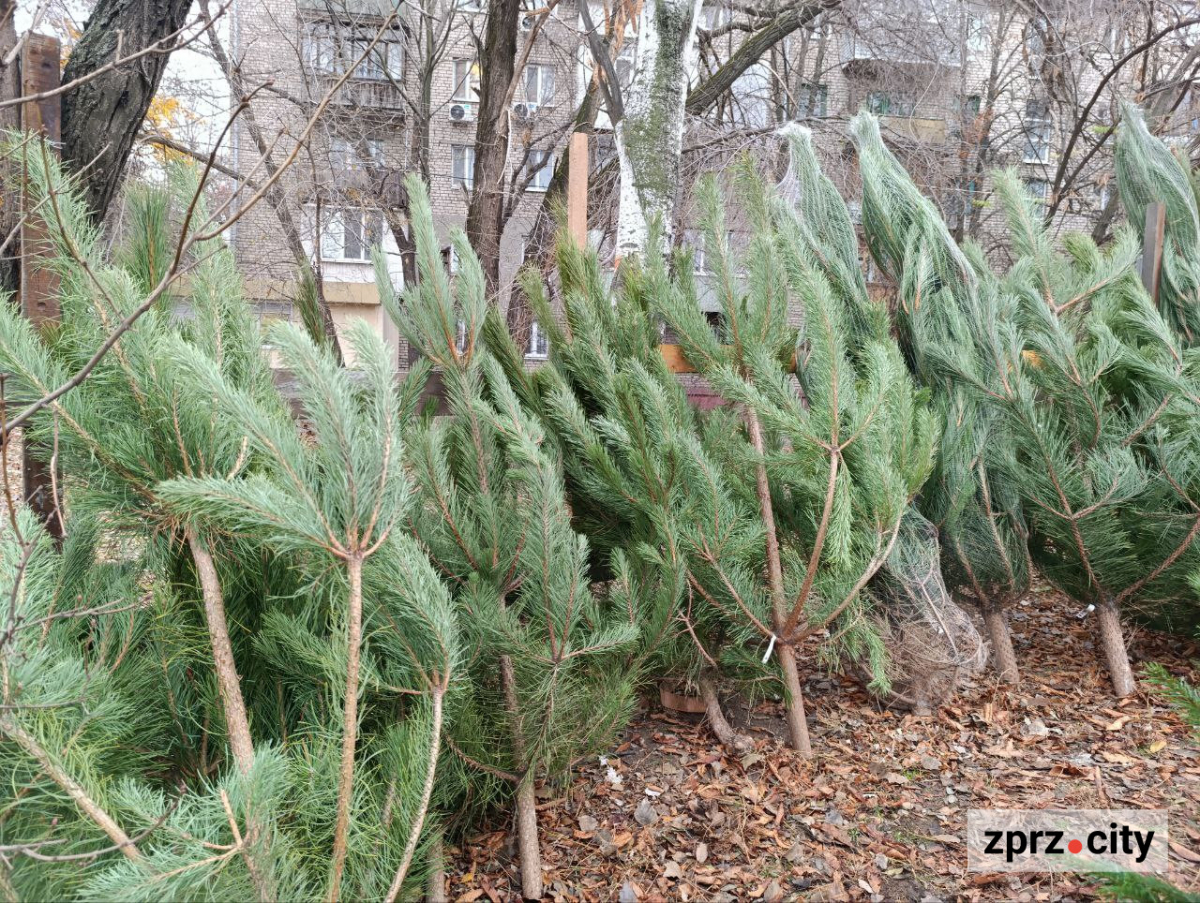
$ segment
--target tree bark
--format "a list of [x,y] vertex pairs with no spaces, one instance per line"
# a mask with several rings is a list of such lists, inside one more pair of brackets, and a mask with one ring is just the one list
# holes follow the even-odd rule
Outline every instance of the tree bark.
[[524,738],[519,723],[519,701],[517,695],[516,680],[511,657],[500,656],[501,677],[506,709],[510,720],[510,729],[513,752],[521,777],[517,789],[514,814],[522,884],[522,896],[528,900],[539,900],[543,895],[543,887],[536,807],[535,783],[532,765],[528,760]]
[[623,116],[614,126],[621,181],[616,247],[617,259],[642,256],[649,240],[650,216],[661,217],[661,240],[665,247],[671,245],[680,177],[687,84],[695,53],[694,38],[701,5],[699,0],[644,0],[639,16],[638,40],[633,79],[624,97]]
[[448,903],[446,892],[444,843],[439,830],[438,834],[431,844],[429,856],[429,870],[425,892],[425,903]]
[[1136,691],[1136,684],[1130,664],[1124,640],[1119,611],[1116,605],[1108,600],[1096,604],[1097,626],[1100,643],[1104,653],[1115,694],[1120,697],[1131,695]]
[[[107,71],[66,92],[62,97],[62,155],[64,163],[80,177],[80,189],[94,222],[101,222],[121,183],[131,148],[160,82],[172,48],[167,44],[163,49]],[[192,0],[98,0],[69,59],[63,75],[64,84],[89,75],[119,57],[125,57],[163,41],[184,25]]]
[[232,648],[220,581],[212,556],[205,541],[190,527],[185,533],[199,578],[218,686],[224,711],[230,748],[235,764],[243,775],[248,774],[253,762],[254,753],[248,718]]
[[1011,638],[1011,634],[1004,608],[1000,605],[989,603],[981,603],[981,613],[990,639],[993,662],[1001,681],[1014,686],[1019,683],[1019,669]]
[[711,672],[706,671],[699,676],[698,683],[702,699],[705,705],[705,714],[709,724],[720,743],[732,752],[742,752],[750,748],[751,744],[749,740],[734,729],[727,720],[722,709],[716,687],[714,676]]
[[473,180],[474,189],[468,206],[465,232],[482,265],[489,297],[495,297],[499,283],[500,247],[504,224],[505,188],[510,126],[509,88],[512,83],[516,62],[518,25],[522,7],[521,0],[497,0],[489,4],[486,28],[480,63],[481,75],[475,145]]
[[773,47],[794,32],[813,21],[821,13],[840,5],[841,0],[820,0],[788,9],[771,18],[764,27],[751,34],[719,69],[686,95],[686,112],[691,115],[701,115],[707,112],[733,85],[748,69],[756,63]]
[[343,738],[332,861],[331,881],[328,899],[333,903],[339,899],[341,879],[346,857],[355,765],[358,692],[362,630],[362,558],[353,554],[347,561],[347,572],[349,580],[347,657],[348,664],[344,703]]
[[805,759],[813,756],[807,725],[803,691],[794,650],[790,645],[782,645],[778,650],[781,666],[785,691],[785,710],[793,748]]

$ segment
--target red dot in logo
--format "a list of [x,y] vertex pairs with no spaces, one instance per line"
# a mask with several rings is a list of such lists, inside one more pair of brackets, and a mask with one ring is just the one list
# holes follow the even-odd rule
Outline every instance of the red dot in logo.
[[1078,839],[1074,839],[1068,842],[1068,850],[1073,854],[1079,854],[1083,848],[1083,844]]

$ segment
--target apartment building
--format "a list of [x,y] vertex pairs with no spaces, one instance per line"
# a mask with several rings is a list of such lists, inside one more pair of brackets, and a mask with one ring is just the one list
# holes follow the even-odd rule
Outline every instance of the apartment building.
[[[772,130],[794,119],[812,126],[830,173],[852,199],[858,196],[856,165],[847,143],[847,120],[861,107],[879,114],[885,136],[941,208],[958,235],[987,243],[1002,236],[987,174],[997,166],[1017,166],[1031,192],[1055,209],[1055,222],[1063,229],[1087,229],[1113,209],[1111,167],[1104,139],[1118,97],[1133,96],[1189,55],[1197,29],[1179,27],[1143,53],[1140,66],[1121,63],[1148,30],[1185,19],[1184,5],[1147,23],[1145,9],[1123,0],[1094,0],[1062,5],[1054,19],[1018,4],[922,0],[862,0],[833,11],[809,28],[795,30],[764,53],[711,108],[689,125],[679,240],[695,241],[688,223],[690,187],[701,172],[721,169],[747,148],[767,161],[779,157]],[[404,281],[402,179],[413,170],[428,177],[439,235],[464,224],[473,178],[479,81],[478,48],[484,33],[487,0],[431,0],[395,7],[390,0],[235,0],[230,47],[247,87],[262,86],[235,128],[233,168],[252,182],[263,177],[262,152],[267,146],[275,166],[296,155],[282,180],[283,205],[260,204],[234,230],[233,243],[264,317],[290,316],[299,253],[311,260],[338,323],[363,316],[395,342],[401,367],[408,351],[379,306],[370,249],[381,246],[394,284]],[[501,304],[526,255],[527,240],[594,68],[585,22],[603,27],[613,8],[593,0],[585,17],[574,0],[546,8],[531,0],[519,45],[545,15],[514,92],[506,192],[509,216],[500,251]],[[764,22],[728,0],[702,7],[696,80],[698,84],[732,56]],[[618,79],[631,76],[637,35],[633,23],[607,39]],[[604,254],[612,197],[596,179],[592,238]],[[1189,94],[1173,107],[1168,129],[1187,142],[1199,118]],[[598,175],[611,148],[604,109],[596,115],[592,157]],[[545,355],[545,340],[535,326],[527,351],[532,362]],[[328,91],[349,70],[350,78],[329,98]],[[453,270],[457,263],[447,245],[445,262]],[[1067,147],[1073,155],[1059,171]]]

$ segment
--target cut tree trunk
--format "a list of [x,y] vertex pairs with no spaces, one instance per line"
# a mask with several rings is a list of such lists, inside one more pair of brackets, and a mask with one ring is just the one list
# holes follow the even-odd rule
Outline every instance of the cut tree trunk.
[[698,684],[705,707],[705,714],[710,727],[721,743],[729,750],[735,752],[744,752],[752,746],[749,739],[738,733],[729,723],[722,710],[715,682],[715,677],[710,670],[701,674],[698,680]]
[[986,604],[981,606],[982,617],[990,639],[993,663],[1002,682],[1013,685],[1019,684],[1019,669],[1011,638],[1011,634],[1007,620],[1005,609],[1001,606],[993,604]]
[[521,774],[517,789],[514,816],[517,838],[523,897],[529,900],[538,900],[543,896],[543,887],[536,807],[536,795],[531,765],[527,757],[525,743],[519,720],[519,705],[515,674],[511,658],[507,656],[500,656],[501,677],[506,709],[509,716],[513,753]]
[[426,883],[425,896],[426,903],[448,903],[446,892],[445,857],[444,842],[439,828],[438,832],[430,845],[430,851],[428,855],[428,875]]
[[1104,653],[1114,690],[1119,698],[1135,693],[1136,685],[1125,645],[1119,611],[1116,605],[1107,599],[1096,606],[1097,626],[1100,642]]
[[812,750],[808,732],[802,686],[794,651],[791,646],[783,645],[778,650],[783,675],[785,692],[785,710],[793,748],[804,758],[812,758]]

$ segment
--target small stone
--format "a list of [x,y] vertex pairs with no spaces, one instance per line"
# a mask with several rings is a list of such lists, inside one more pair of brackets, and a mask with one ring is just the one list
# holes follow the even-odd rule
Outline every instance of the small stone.
[[619,895],[619,903],[637,903],[639,896],[637,887],[630,880],[623,883]]
[[594,817],[587,815],[581,815],[578,821],[579,829],[584,832],[589,833],[595,832],[599,827],[599,822]]
[[920,762],[922,768],[928,771],[939,771],[941,768],[941,761],[933,756],[926,755],[921,757]]
[[836,808],[830,808],[825,815],[825,822],[830,825],[837,826],[845,825],[845,819]]
[[649,826],[654,824],[659,820],[659,816],[656,810],[648,799],[643,799],[636,808],[634,814],[634,818],[641,826]]
[[881,870],[886,870],[889,861],[886,855],[881,853],[877,853],[874,858],[874,862],[877,868]]

